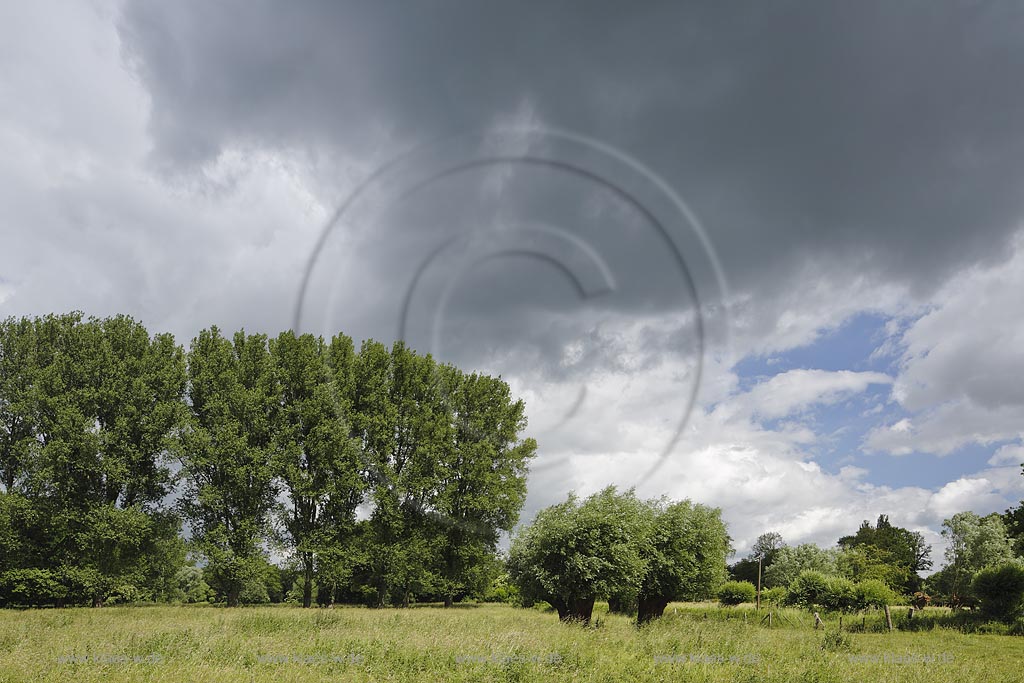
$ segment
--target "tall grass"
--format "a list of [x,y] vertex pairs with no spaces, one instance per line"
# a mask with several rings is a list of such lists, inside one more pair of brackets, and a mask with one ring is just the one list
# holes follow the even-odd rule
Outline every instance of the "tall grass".
[[0,612],[0,681],[246,681],[534,681],[823,681],[1020,682],[1024,638],[1002,635],[965,634],[926,612],[913,618],[930,626],[919,631],[875,632],[874,625],[882,615],[846,616],[840,634],[837,615],[824,615],[826,630],[813,630],[811,614],[795,609],[774,610],[771,629],[751,606],[723,608],[708,604],[673,604],[658,622],[638,630],[627,617],[609,614],[605,605],[596,607],[593,627],[560,624],[554,614],[502,605],[479,605],[447,610],[435,605],[404,609],[257,607],[232,609],[192,606],[160,606]]

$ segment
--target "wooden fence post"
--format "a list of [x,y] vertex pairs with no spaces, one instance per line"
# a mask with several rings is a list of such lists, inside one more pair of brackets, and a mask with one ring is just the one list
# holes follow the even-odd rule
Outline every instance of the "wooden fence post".
[[890,609],[888,603],[884,607],[884,612],[885,614],[887,627],[890,632],[894,630]]

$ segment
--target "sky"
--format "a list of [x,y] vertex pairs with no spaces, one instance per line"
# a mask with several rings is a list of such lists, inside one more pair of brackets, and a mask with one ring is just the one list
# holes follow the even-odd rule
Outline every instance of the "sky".
[[1024,498],[1024,88],[1024,6],[1016,2],[547,2],[120,2],[0,4],[0,317],[80,310],[90,315],[128,314],[186,344],[205,326],[274,334],[286,329],[407,343],[461,368],[501,375],[527,406],[528,435],[539,441],[522,521],[573,491],[585,496],[610,484],[721,507],[739,556],[765,531],[826,546],[880,515],[925,535],[940,566],[942,520],[959,511],[1000,512]]

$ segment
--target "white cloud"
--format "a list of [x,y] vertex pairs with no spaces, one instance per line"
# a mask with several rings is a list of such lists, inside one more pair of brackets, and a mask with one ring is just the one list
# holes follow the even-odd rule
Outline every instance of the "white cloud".
[[797,369],[778,374],[757,385],[740,400],[752,414],[768,419],[783,417],[816,405],[836,403],[855,393],[863,392],[871,384],[891,384],[892,379],[885,374],[873,372],[831,371],[812,369]]
[[988,461],[991,466],[1009,465],[1024,465],[1024,445],[1018,444],[1008,444],[999,448]]
[[865,441],[868,448],[898,455],[916,451],[947,455],[970,443],[986,445],[1019,438],[1024,411],[1024,354],[1024,266],[1024,233],[1018,233],[1004,262],[990,267],[975,266],[958,273],[935,295],[930,310],[914,321],[894,339],[902,350],[901,369],[893,387],[893,396],[904,409],[912,413],[912,419],[874,430]]

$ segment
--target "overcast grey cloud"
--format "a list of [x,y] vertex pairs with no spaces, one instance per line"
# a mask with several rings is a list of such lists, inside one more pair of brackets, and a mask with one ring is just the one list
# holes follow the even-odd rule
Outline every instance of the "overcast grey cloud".
[[[298,291],[315,247],[342,201],[385,163],[416,148],[407,177],[427,177],[461,153],[574,159],[610,185],[556,168],[507,163],[446,176],[399,202],[368,206],[351,221],[333,226],[316,262],[307,329],[391,341],[398,333],[404,299],[416,281],[410,342],[459,365],[502,374],[525,400],[541,452],[526,515],[575,489],[586,492],[610,482],[628,485],[660,462],[657,481],[643,483],[644,494],[687,495],[725,508],[738,549],[770,527],[793,539],[829,543],[882,511],[936,540],[942,518],[961,509],[996,510],[1019,500],[1024,489],[1017,465],[1024,411],[1019,382],[1024,334],[1022,218],[1024,214],[1024,6],[1014,2],[535,3],[111,2],[10,4],[0,14],[0,315],[79,309],[91,314],[129,313],[185,342],[208,324],[276,332],[293,324]],[[713,246],[706,251],[695,228],[677,215],[665,223],[688,268],[682,269],[649,217],[615,188],[635,191],[658,216],[672,216],[670,201],[630,167],[542,134],[499,136],[499,132],[567,130],[622,152],[686,200]],[[442,258],[415,281],[434,249],[467,235],[519,247],[520,254],[474,260],[450,289],[437,340],[429,334],[450,270]],[[577,242],[596,253],[614,283],[596,296],[582,296],[562,266],[582,257]],[[933,459],[946,479],[925,485],[873,476],[881,463],[916,454]],[[673,435],[693,388],[700,389],[684,433]],[[879,320],[876,339],[851,323],[866,316]]]

